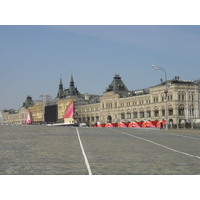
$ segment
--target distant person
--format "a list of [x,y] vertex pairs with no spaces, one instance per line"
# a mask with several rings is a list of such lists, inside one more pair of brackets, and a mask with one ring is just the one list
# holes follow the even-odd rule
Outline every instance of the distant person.
[[160,125],[160,129],[163,129],[163,123],[161,121]]

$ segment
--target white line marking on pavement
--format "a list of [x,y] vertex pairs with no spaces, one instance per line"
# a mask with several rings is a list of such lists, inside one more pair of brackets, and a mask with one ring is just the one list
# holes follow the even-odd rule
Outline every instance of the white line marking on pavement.
[[138,139],[143,140],[156,145],[167,149],[172,151],[178,153],[188,156],[193,157],[200,159],[200,157],[199,156],[195,156],[181,151],[176,150],[166,146],[160,144],[144,138],[129,134],[125,132],[121,132],[113,129],[112,130],[126,135],[137,138]]
[[80,136],[78,129],[79,128],[76,128],[79,141],[83,156],[84,156],[85,162],[89,175],[92,175],[92,171],[91,171],[89,163],[86,155],[81,141]]

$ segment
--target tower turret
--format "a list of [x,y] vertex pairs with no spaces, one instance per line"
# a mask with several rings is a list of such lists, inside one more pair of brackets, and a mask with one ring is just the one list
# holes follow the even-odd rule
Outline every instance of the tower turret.
[[60,77],[60,82],[58,91],[57,96],[57,98],[63,98],[63,91],[64,93],[63,88],[62,79]]
[[29,94],[26,98],[25,102],[24,102],[22,107],[28,108],[29,106],[33,106],[34,105],[34,101],[33,101],[31,96]]
[[66,97],[67,98],[71,96],[74,96],[72,97],[77,96],[79,98],[83,98],[82,94],[80,94],[80,93],[77,88],[77,87],[74,86],[74,84],[73,75],[71,75],[70,85],[68,89],[65,89],[63,94],[64,98]]
[[119,93],[125,93],[130,91],[128,89],[121,79],[122,78],[118,75],[116,73],[114,78],[113,76],[113,80],[112,82],[108,87],[106,91],[106,92],[113,91]]
[[74,86],[73,76],[71,74],[71,77],[70,86]]
[[71,75],[70,88],[69,87],[70,94],[71,96],[76,95],[76,91],[74,85],[73,76]]

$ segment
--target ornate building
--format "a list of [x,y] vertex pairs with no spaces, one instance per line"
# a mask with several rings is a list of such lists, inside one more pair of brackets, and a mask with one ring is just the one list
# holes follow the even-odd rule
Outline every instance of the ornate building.
[[74,118],[65,118],[65,115],[67,110],[72,103],[76,105],[75,106],[88,104],[92,102],[96,99],[95,103],[96,102],[98,101],[99,97],[98,95],[86,94],[82,94],[78,91],[77,87],[74,86],[74,83],[73,76],[71,76],[69,87],[68,89],[64,89],[61,77],[58,90],[56,98],[52,101],[48,102],[41,102],[29,107],[29,108],[31,119],[34,124],[41,123],[70,123],[74,122]]
[[11,110],[3,110],[2,115],[2,123],[9,124],[24,124],[26,119],[27,108],[30,106],[34,105],[34,103],[31,96],[27,96],[25,101],[24,102],[22,106],[19,110],[9,109]]
[[58,88],[57,96],[56,98],[60,99],[67,98],[73,96],[75,96],[79,98],[83,98],[83,95],[81,94],[80,93],[77,88],[77,87],[74,86],[74,82],[72,74],[71,77],[70,84],[69,88],[64,90],[63,88],[62,79],[60,79],[59,90]]
[[[129,91],[119,75],[115,75],[111,83],[103,94],[102,96],[87,94],[81,94],[74,85],[73,76],[71,76],[70,84],[68,89],[63,89],[62,78],[60,81],[56,98],[51,102],[47,103],[41,102],[33,105],[32,98],[28,96],[22,107],[19,111],[7,110],[3,111],[2,116],[2,123],[23,123],[25,120],[25,113],[27,109],[29,110],[32,122],[35,123],[62,123],[66,121],[65,117],[66,111],[73,102],[73,119],[78,123],[87,123],[89,126],[96,123],[134,122],[149,121],[160,121],[166,119],[166,99],[167,101],[167,109],[168,121],[171,127],[182,127],[188,124],[196,124],[200,125],[200,80],[189,81],[187,80],[179,80],[179,76],[175,78],[151,87],[139,90]],[[71,118],[70,121],[74,121]],[[166,84],[167,86],[167,92],[166,89]]]
[[166,83],[168,92],[167,95],[167,99],[169,123],[171,126],[183,126],[187,123],[200,123],[200,80],[193,81],[183,80],[179,80],[179,77],[161,83],[152,87],[146,88],[141,90],[129,91],[125,85],[122,81],[120,75],[115,75],[114,79],[107,89],[100,98],[100,102],[96,103],[78,106],[76,108],[76,116],[77,121],[81,122],[85,122],[89,125],[99,122],[100,123],[116,122],[141,121],[148,121],[165,120],[166,96],[165,89],[166,91]]

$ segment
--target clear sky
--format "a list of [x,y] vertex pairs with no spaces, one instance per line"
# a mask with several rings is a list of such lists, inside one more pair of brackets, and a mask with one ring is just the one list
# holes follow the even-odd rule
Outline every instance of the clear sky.
[[70,77],[73,74],[75,84],[81,93],[102,94],[111,82],[115,74],[119,74],[129,90],[141,89],[152,86],[160,82],[160,78],[164,78],[164,72],[150,68],[152,64],[165,68],[167,72],[168,79],[178,76],[182,79],[193,80],[200,79],[200,26],[136,26],[138,25],[122,26],[71,26],[0,26],[0,110],[5,109],[19,109],[24,101],[27,95],[31,95],[34,100],[38,100],[40,95],[44,93],[48,94],[55,98],[57,93],[60,77],[61,75],[65,89],[69,87]]

